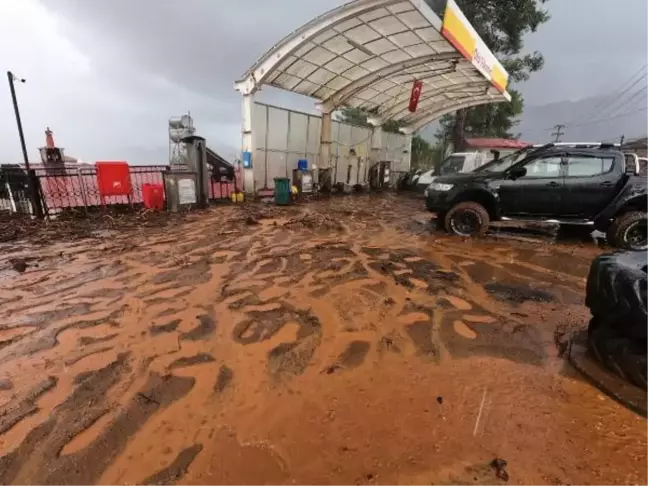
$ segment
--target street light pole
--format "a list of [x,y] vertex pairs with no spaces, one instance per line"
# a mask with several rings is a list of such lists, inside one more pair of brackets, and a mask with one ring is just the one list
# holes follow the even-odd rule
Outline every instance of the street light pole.
[[30,168],[24,136],[19,110],[17,99],[14,86],[14,79],[19,79],[23,83],[25,83],[25,79],[20,79],[15,77],[11,71],[7,71],[7,75],[9,83],[17,125],[19,134],[25,167],[28,171]]

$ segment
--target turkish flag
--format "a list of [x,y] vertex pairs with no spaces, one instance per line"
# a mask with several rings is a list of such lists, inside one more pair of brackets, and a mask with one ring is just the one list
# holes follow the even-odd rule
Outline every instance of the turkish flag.
[[413,113],[416,111],[419,100],[421,95],[422,87],[422,81],[416,79],[413,84],[408,107],[409,111]]

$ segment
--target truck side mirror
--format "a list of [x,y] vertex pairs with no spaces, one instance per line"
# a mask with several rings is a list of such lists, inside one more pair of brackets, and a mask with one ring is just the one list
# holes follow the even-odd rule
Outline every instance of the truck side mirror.
[[526,167],[520,166],[516,167],[514,167],[509,173],[509,177],[513,180],[523,177],[527,174],[527,170]]

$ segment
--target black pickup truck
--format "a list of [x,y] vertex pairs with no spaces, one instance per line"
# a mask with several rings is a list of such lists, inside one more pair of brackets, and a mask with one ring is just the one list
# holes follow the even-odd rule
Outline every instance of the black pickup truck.
[[606,233],[608,241],[612,246],[638,250],[648,248],[647,202],[646,179],[640,175],[637,157],[633,154],[624,154],[616,146],[608,144],[547,144],[540,147],[527,148],[496,161],[490,162],[471,173],[462,173],[438,177],[425,191],[427,209],[438,214],[439,222],[448,232],[463,236],[474,236],[486,234],[490,221],[502,220],[543,221],[569,225],[583,225]]

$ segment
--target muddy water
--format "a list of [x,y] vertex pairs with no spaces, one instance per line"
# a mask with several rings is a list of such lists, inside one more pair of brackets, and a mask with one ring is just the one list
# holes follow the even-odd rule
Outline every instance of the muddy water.
[[250,219],[240,207],[219,208],[171,228],[110,236],[109,240],[37,248],[5,248],[0,267],[21,254],[33,259],[24,274],[6,272],[0,282],[0,480],[4,483],[474,483],[500,483],[489,463],[496,457],[506,459],[512,483],[646,483],[646,422],[589,386],[560,359],[553,343],[554,332],[587,325],[583,290],[589,262],[600,250],[587,246],[495,240],[465,241],[431,233],[416,221],[425,217],[418,202],[391,198],[351,197],[286,209],[258,208]]

